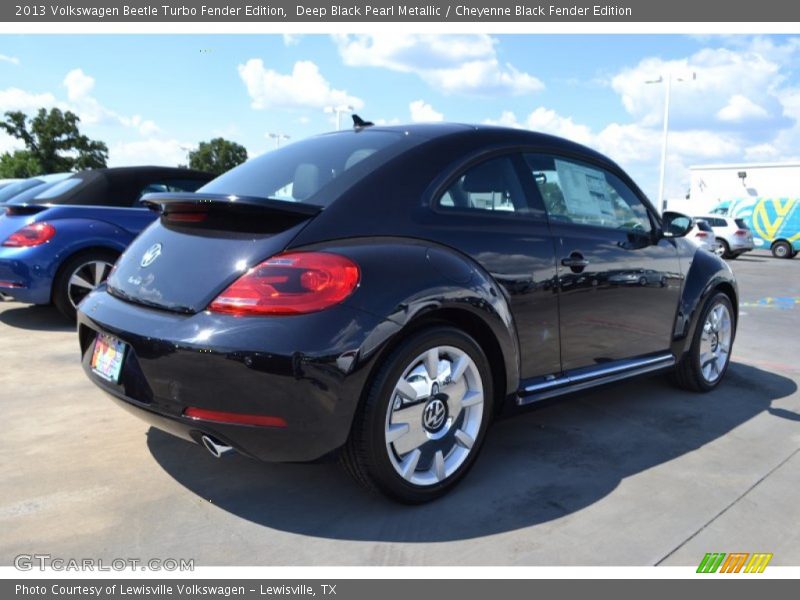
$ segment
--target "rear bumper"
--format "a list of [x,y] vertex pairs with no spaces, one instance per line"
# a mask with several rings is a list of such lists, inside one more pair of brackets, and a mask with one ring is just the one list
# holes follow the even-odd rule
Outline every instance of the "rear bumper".
[[[192,315],[176,314],[129,304],[99,289],[82,302],[78,317],[83,367],[90,379],[124,407],[157,428],[197,443],[202,434],[210,434],[243,454],[264,461],[312,461],[336,449],[345,443],[373,357],[396,326],[362,311],[340,306],[316,314],[277,318],[239,318],[205,312]],[[102,332],[128,344],[119,383],[107,382],[92,371],[90,363],[97,334]],[[189,407],[241,414],[281,417],[287,427],[270,427],[201,421],[185,417],[183,412]]]
[[51,299],[52,279],[49,261],[42,261],[38,255],[45,253],[37,252],[37,248],[0,248],[0,292],[20,302],[32,304],[49,304]]
[[739,254],[750,251],[754,249],[754,245],[752,241],[744,240],[738,240],[735,238],[727,241],[731,252],[734,253]]

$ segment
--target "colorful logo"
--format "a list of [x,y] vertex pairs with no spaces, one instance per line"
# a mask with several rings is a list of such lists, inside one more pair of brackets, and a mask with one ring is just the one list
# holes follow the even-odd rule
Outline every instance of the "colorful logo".
[[699,573],[763,573],[773,556],[773,553],[706,553],[699,565],[696,572]]
[[[753,225],[756,231],[761,238],[767,241],[772,241],[776,238],[779,231],[787,220],[791,211],[798,203],[796,199],[788,198],[780,199],[777,198],[773,199],[761,199],[755,206],[753,211],[752,220]],[[791,237],[790,242],[800,238],[800,234]]]

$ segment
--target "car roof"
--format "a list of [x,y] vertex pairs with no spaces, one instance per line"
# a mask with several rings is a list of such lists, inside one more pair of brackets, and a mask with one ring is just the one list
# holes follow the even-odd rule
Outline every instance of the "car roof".
[[417,123],[401,125],[376,125],[366,128],[343,130],[322,135],[337,135],[358,134],[364,131],[374,131],[397,132],[430,140],[442,138],[464,136],[478,141],[482,139],[489,143],[497,143],[500,139],[505,143],[533,146],[545,146],[552,150],[583,154],[604,162],[611,162],[608,157],[588,147],[564,138],[544,133],[526,129],[500,126],[442,122],[440,123]]

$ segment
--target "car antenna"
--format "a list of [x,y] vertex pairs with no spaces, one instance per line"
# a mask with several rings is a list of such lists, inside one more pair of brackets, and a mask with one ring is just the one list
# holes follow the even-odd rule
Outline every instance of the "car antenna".
[[361,117],[356,114],[352,114],[353,124],[354,129],[360,129],[372,126],[375,124],[370,121],[364,121]]

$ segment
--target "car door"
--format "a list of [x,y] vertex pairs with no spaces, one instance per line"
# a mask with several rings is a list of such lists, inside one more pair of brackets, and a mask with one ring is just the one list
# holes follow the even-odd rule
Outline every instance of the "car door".
[[508,154],[476,159],[459,168],[441,193],[433,199],[433,212],[430,225],[435,228],[437,241],[465,252],[484,268],[502,288],[511,310],[518,335],[520,350],[520,374],[523,380],[560,371],[560,360],[557,299],[554,288],[556,275],[554,248],[543,206],[521,181],[521,176],[526,176],[521,154]]
[[624,175],[609,168],[555,155],[525,154],[525,160],[547,212],[557,256],[559,320],[562,370],[567,371],[668,351],[681,287],[680,265],[674,242],[658,235],[652,210],[623,179]]

